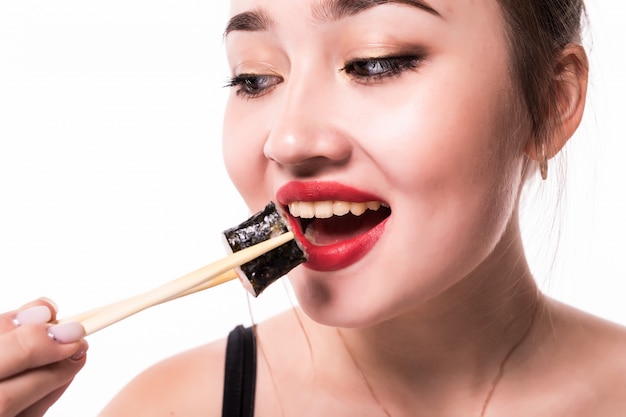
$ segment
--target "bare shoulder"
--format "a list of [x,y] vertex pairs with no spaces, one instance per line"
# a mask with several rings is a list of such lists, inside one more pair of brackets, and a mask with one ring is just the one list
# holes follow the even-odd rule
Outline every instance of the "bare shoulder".
[[569,416],[592,415],[600,417],[623,417],[626,412],[626,327],[603,319],[562,304],[554,302],[550,307],[549,323],[552,330],[555,349],[551,355],[556,363],[561,365],[559,372],[566,378],[564,386],[570,387],[569,398],[578,398],[572,403],[576,410],[568,410]]
[[132,417],[187,416],[221,416],[226,339],[222,339],[173,356],[154,365],[140,374],[121,390],[101,413],[100,417]]
[[[612,371],[626,369],[626,327],[566,305],[554,302],[552,305],[550,318],[555,338],[562,337],[571,343],[571,347],[566,351],[572,351],[577,356],[581,354],[589,360],[583,362],[599,370]],[[626,383],[626,373],[622,377]]]

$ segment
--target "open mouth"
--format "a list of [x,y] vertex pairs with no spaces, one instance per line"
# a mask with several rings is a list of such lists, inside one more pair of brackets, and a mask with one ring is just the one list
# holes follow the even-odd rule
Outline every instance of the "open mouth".
[[327,246],[359,236],[368,232],[389,217],[391,213],[389,206],[379,201],[361,202],[333,201],[321,201],[311,202],[298,201],[289,203],[288,207],[291,216],[298,220],[304,237],[311,243],[318,246]]

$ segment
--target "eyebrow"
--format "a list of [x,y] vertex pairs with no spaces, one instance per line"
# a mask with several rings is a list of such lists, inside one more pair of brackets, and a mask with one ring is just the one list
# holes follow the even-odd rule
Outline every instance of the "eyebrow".
[[[433,8],[424,0],[318,0],[312,7],[312,14],[315,21],[321,23],[329,21],[334,21],[355,15],[373,7],[386,4],[404,4],[419,8],[435,16],[441,17],[440,13]],[[269,15],[261,9],[256,9],[235,15],[230,19],[224,32],[224,38],[231,32],[236,31],[268,31],[273,27],[274,23]]]
[[255,9],[255,10],[244,12],[233,16],[229,21],[223,35],[225,38],[230,32],[237,31],[268,31],[273,27],[274,23],[270,16],[262,9]]

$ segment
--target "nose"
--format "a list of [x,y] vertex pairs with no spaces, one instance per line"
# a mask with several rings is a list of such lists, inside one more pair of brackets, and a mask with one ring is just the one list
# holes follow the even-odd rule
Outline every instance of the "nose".
[[334,100],[337,90],[329,80],[324,87],[320,77],[312,84],[309,76],[307,81],[291,79],[285,89],[279,109],[276,113],[264,146],[265,157],[271,161],[299,176],[308,176],[346,164],[351,157],[353,146],[346,126],[342,123],[340,99]]

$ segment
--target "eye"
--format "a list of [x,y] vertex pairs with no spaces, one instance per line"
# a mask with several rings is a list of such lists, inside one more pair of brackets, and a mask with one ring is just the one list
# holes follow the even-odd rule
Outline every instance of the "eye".
[[407,70],[416,69],[422,58],[418,56],[390,56],[388,57],[378,57],[361,59],[361,58],[350,61],[340,70],[353,77],[362,81],[373,81],[388,77],[396,76]]
[[237,87],[236,93],[238,96],[242,96],[246,98],[254,98],[259,97],[269,92],[274,87],[283,81],[282,77],[273,75],[245,74],[241,74],[231,78],[224,87]]

